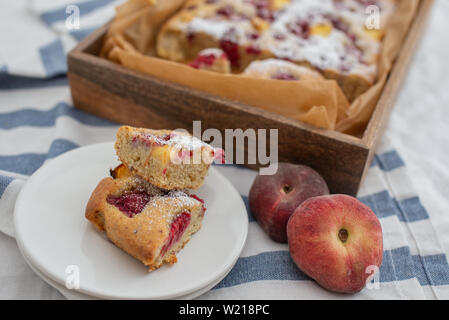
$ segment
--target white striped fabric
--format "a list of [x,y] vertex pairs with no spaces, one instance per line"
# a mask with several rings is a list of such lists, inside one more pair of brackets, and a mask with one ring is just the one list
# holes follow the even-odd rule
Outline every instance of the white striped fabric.
[[[14,28],[14,32],[1,32],[0,40],[3,45],[0,48],[0,72],[6,72],[11,75],[15,75],[40,78],[46,78],[66,74],[66,54],[75,46],[78,41],[113,17],[115,6],[125,1],[123,0],[77,0],[73,1],[61,0],[57,1],[47,0],[22,0],[5,2],[0,5],[6,9],[0,11],[0,20],[6,31]],[[71,19],[73,11],[67,10],[67,6],[76,6],[79,11],[79,28],[71,24],[67,27],[66,21]],[[16,50],[18,45],[21,50]]]

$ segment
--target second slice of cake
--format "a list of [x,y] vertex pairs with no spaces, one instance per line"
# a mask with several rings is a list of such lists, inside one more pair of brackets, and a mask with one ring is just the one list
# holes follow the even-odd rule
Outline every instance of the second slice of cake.
[[169,190],[178,189],[197,189],[202,185],[210,167],[215,158],[224,163],[224,155],[222,149],[217,149],[186,133],[167,130],[156,130],[136,128],[124,126],[118,130],[115,148],[120,161],[124,164],[132,171],[157,187]]
[[88,202],[85,213],[86,218],[93,223],[98,230],[105,231],[108,237],[113,243],[126,252],[141,261],[152,271],[165,264],[173,264],[177,262],[176,255],[201,227],[205,209],[203,200],[185,190],[163,190],[152,185],[138,176],[134,175],[122,165],[111,171],[112,177],[101,180],[92,194]]

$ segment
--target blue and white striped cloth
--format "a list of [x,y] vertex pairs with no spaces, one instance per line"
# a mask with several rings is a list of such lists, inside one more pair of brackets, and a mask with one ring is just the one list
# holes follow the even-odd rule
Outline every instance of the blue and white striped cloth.
[[[447,256],[449,252],[449,217],[447,213],[449,188],[448,114],[444,106],[449,103],[449,94],[444,91],[448,84],[449,65],[445,60],[449,53],[449,49],[439,45],[447,37],[444,31],[449,28],[445,13],[449,13],[449,5],[446,1],[438,0],[428,32],[415,60],[392,117],[391,122],[358,197],[380,217],[384,235],[384,258],[380,273],[380,285],[378,289],[365,290],[356,295],[337,295],[322,289],[296,268],[289,255],[287,245],[274,243],[267,237],[249,213],[249,231],[247,243],[235,267],[221,283],[200,298],[209,299],[449,299],[449,266]],[[100,142],[113,140],[118,125],[93,116],[73,108],[65,75],[65,54],[80,38],[112,16],[112,7],[118,1],[104,0],[78,1],[81,15],[81,29],[74,33],[64,29],[65,7],[70,1],[29,1],[22,0],[0,4],[0,18],[2,30],[8,29],[5,21],[19,20],[17,30],[11,30],[11,35],[0,34],[1,38],[15,39],[10,48],[0,48],[0,140],[0,298],[62,299],[65,293],[52,288],[34,274],[20,255],[14,237],[12,218],[16,197],[29,176],[42,165],[62,153],[77,147]],[[246,203],[249,189],[257,172],[236,166],[230,165],[217,167],[234,185]],[[21,25],[27,25],[31,35],[22,35]],[[28,42],[16,42],[25,36]],[[442,88],[436,88],[434,83],[439,83]],[[434,54],[428,58],[429,50]]]
[[[0,19],[2,26],[2,32],[0,38],[2,45],[0,49],[0,72],[6,72],[10,74],[29,77],[46,78],[57,76],[65,73],[67,69],[66,64],[66,55],[76,44],[80,40],[92,31],[99,27],[114,16],[114,7],[125,0],[20,0],[1,3]],[[76,6],[79,10],[79,28],[75,28],[74,23],[69,30],[65,22],[76,13],[67,9],[69,5]]]

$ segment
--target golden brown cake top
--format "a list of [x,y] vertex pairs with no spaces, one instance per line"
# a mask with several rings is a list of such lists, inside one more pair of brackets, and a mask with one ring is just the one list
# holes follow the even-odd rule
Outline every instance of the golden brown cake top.
[[[207,34],[220,41],[233,65],[238,65],[237,51],[242,45],[250,48],[251,54],[268,51],[277,58],[298,62],[306,62],[319,70],[332,70],[340,74],[356,74],[372,80],[377,73],[377,60],[385,27],[395,7],[395,1],[390,0],[225,0],[192,0],[187,2],[183,10],[169,22],[170,28],[176,28],[183,31],[190,38],[199,33]],[[380,9],[380,24],[378,29],[371,29],[367,24],[370,5]]]

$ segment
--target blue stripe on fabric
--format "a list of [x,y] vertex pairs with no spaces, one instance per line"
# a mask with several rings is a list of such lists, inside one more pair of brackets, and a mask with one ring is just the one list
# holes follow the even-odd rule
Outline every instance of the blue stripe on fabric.
[[249,222],[253,222],[256,221],[256,220],[252,214],[249,203],[249,200],[247,196],[241,195],[243,201],[245,205],[247,211],[248,217]]
[[380,167],[379,163],[376,156],[374,156],[371,163],[371,168],[374,167],[378,166]]
[[244,283],[265,280],[309,280],[310,278],[297,268],[288,251],[277,251],[275,252],[266,252],[255,256],[239,258],[236,264],[229,274],[215,287],[215,289],[235,286]]
[[91,115],[73,107],[63,102],[60,102],[50,110],[44,111],[29,109],[24,109],[17,111],[8,113],[0,114],[0,129],[11,129],[22,126],[26,126],[49,127],[54,126],[57,118],[63,116],[68,116],[86,125],[101,126],[109,126],[116,125],[113,122]]
[[418,197],[415,197],[398,201],[390,196],[389,191],[384,191],[379,193],[361,197],[358,199],[374,211],[378,218],[386,218],[392,216],[397,216],[400,221],[410,223],[429,219],[429,216],[426,210],[422,205]]
[[398,201],[398,206],[401,210],[402,216],[402,221],[411,223],[412,222],[420,221],[422,220],[429,219],[429,215],[424,207],[421,203],[419,197],[414,197],[407,199]]
[[30,175],[34,172],[41,167],[45,160],[53,158],[63,153],[78,147],[78,145],[72,142],[65,139],[58,139],[53,141],[47,154],[40,154],[32,153],[24,154],[13,156],[0,156],[0,169],[6,171],[13,172],[25,175]]
[[[424,285],[430,283],[433,285],[445,285],[449,283],[449,268],[445,255],[418,257],[412,257],[408,247],[403,247],[395,249],[383,251],[383,261],[380,271],[380,282],[384,283],[389,282],[406,280],[416,278]],[[254,256],[239,258],[235,266],[231,271],[214,289],[230,287],[250,282],[268,280],[288,280],[299,281],[310,280],[310,278],[297,268],[288,251],[275,251],[262,253]],[[430,277],[426,277],[425,268]]]
[[406,166],[404,162],[398,153],[394,150],[392,151],[375,155],[375,159],[376,159],[375,163],[379,165],[379,167],[384,171],[388,171],[386,172],[392,171],[398,168]]
[[422,286],[436,286],[449,285],[449,265],[446,256],[443,254],[439,255],[425,256],[412,256],[415,268],[415,273],[417,278],[419,282]]
[[383,261],[380,270],[380,282],[389,282],[405,280],[411,279],[415,277],[413,265],[413,261],[408,247],[402,247],[396,249],[384,251],[383,256]]
[[[97,9],[105,6],[115,1],[116,0],[92,0],[90,1],[82,2],[72,4],[78,7],[80,12],[80,16],[87,14]],[[66,7],[62,7],[54,10],[45,12],[40,15],[44,22],[50,25],[56,22],[65,20],[69,16],[66,12]]]
[[70,32],[70,35],[75,38],[78,42],[82,40],[87,36],[98,28],[99,27],[94,27],[90,28],[82,29],[78,30],[74,30]]
[[68,81],[66,75],[49,78],[44,79],[40,78],[35,78],[13,75],[5,73],[0,73],[0,90],[26,89],[37,88],[53,87],[60,86],[68,86]]
[[66,73],[67,70],[66,57],[62,42],[60,39],[56,39],[56,40],[41,48],[39,50],[40,57],[46,73],[46,76],[49,77]]
[[0,199],[1,197],[8,186],[8,185],[15,179],[7,176],[0,175]]
[[397,215],[400,220],[403,217],[396,203],[390,195],[388,191],[384,191],[379,193],[367,195],[368,196],[359,197],[359,200],[369,207],[372,211],[373,210],[379,219]]

